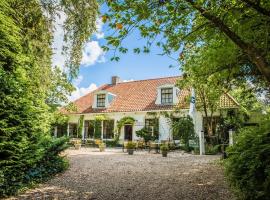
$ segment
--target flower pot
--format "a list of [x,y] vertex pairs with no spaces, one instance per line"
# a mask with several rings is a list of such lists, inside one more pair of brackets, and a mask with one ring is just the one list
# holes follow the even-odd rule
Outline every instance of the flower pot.
[[134,149],[127,149],[127,151],[129,155],[133,155],[134,151]]
[[162,155],[163,157],[167,157],[167,155],[168,151],[162,151]]
[[76,144],[74,145],[76,150],[79,150],[81,148],[81,144]]
[[99,147],[100,152],[101,152],[105,151],[105,147]]

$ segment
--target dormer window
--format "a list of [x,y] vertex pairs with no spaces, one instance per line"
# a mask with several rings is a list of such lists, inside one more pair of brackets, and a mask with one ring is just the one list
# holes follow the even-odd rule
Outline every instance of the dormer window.
[[173,88],[161,88],[161,104],[172,104],[173,102]]
[[103,90],[100,91],[97,91],[94,95],[94,99],[93,103],[92,108],[101,109],[108,108],[111,104],[115,98],[117,96],[107,91]]
[[105,107],[106,94],[97,94],[97,107],[102,108],[100,107]]
[[179,88],[178,88],[173,84],[165,84],[157,87],[157,97],[155,103],[157,105],[176,105],[178,102]]

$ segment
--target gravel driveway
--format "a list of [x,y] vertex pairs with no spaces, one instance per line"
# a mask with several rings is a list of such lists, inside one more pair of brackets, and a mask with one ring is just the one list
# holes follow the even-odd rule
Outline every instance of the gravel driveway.
[[164,158],[159,154],[150,153],[142,151],[135,152],[135,154],[131,156],[126,153],[122,153],[121,149],[107,149],[106,152],[98,152],[98,149],[87,149],[77,150],[68,150],[67,154],[70,161],[70,168],[64,173],[59,175],[35,189],[27,191],[27,192],[11,199],[73,199],[103,199],[162,200],[186,199],[203,200],[210,199],[229,200],[233,198],[224,180],[223,172],[219,165],[215,164],[215,160],[219,160],[219,156],[196,156],[188,154],[182,155],[178,152],[169,153],[167,158]]

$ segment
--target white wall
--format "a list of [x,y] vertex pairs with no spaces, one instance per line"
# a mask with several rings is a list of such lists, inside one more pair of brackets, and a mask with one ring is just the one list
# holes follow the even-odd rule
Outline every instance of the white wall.
[[[135,140],[139,139],[136,135],[136,131],[137,131],[143,128],[145,124],[145,120],[147,112],[127,112],[125,113],[108,113],[104,114],[110,119],[114,119],[115,121],[114,125],[115,127],[114,129],[116,130],[117,123],[120,119],[124,117],[129,116],[135,119],[135,123],[133,126],[133,140]],[[160,135],[159,140],[165,140],[172,139],[170,124],[165,116],[161,115],[159,117],[159,129]],[[202,115],[200,112],[196,112],[195,121],[195,130],[198,135],[201,130],[202,130]],[[94,120],[96,116],[101,114],[84,114],[84,120]],[[70,115],[69,122],[75,123],[79,123],[78,122],[80,115]],[[124,138],[124,128],[123,126],[121,132],[120,137],[120,141],[122,140],[123,142]],[[184,110],[179,116],[187,115],[188,114],[188,110]]]

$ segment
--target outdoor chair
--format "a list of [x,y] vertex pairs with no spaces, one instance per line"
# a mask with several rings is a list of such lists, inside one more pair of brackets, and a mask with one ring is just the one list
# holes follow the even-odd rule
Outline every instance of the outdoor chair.
[[137,149],[143,150],[145,148],[145,144],[144,141],[140,140],[139,140],[137,144]]

